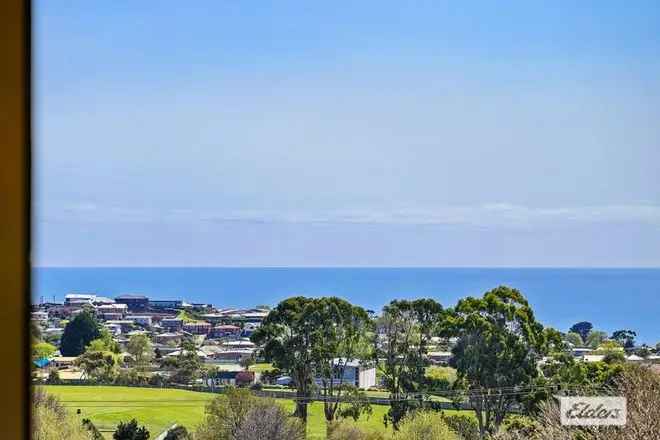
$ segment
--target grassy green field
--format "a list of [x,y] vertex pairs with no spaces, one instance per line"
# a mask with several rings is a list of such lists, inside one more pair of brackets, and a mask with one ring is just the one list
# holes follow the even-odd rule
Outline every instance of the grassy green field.
[[[204,408],[207,401],[218,395],[215,394],[181,390],[107,386],[40,386],[47,391],[59,397],[72,413],[81,410],[80,418],[88,418],[111,439],[111,433],[119,422],[136,418],[140,424],[146,425],[154,438],[165,429],[175,423],[186,426],[191,431],[204,419]],[[312,403],[309,410],[308,435],[309,440],[325,440],[325,423],[322,403]],[[370,430],[381,431],[386,429],[382,421],[388,407],[383,405],[372,405],[373,413],[369,418],[363,417],[356,423],[362,427]],[[293,401],[281,400],[282,404],[289,410],[293,411]]]
[[273,367],[271,363],[257,363],[249,367],[249,371],[262,373],[268,371],[273,370]]

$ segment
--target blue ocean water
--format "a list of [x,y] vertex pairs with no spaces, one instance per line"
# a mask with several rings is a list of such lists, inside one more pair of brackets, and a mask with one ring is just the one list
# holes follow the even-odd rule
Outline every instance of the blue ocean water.
[[638,341],[655,344],[660,341],[660,269],[470,268],[34,268],[33,273],[33,301],[61,301],[65,294],[72,292],[88,292],[111,297],[123,293],[140,293],[155,299],[181,298],[193,302],[208,302],[220,307],[247,307],[262,304],[273,304],[292,295],[320,296],[335,295],[367,308],[377,311],[390,300],[398,298],[432,297],[446,306],[453,306],[459,298],[469,295],[477,296],[499,285],[507,285],[521,290],[531,303],[537,316],[543,323],[564,331],[574,323],[583,320],[591,321],[596,328],[609,332],[618,329],[632,329],[638,331]]

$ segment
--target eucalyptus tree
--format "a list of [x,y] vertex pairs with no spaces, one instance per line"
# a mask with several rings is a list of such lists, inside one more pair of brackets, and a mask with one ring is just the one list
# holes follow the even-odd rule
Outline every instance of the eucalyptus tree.
[[395,300],[384,307],[382,315],[377,321],[377,328],[374,338],[374,355],[384,379],[384,384],[389,392],[390,408],[385,416],[385,423],[392,423],[396,430],[400,422],[409,410],[420,405],[420,396],[425,390],[426,383],[425,372],[429,363],[427,355],[431,338],[436,335],[443,316],[443,307],[437,302],[431,299]]
[[312,353],[314,341],[314,334],[318,329],[316,324],[304,319],[302,314],[307,313],[306,308],[314,304],[314,299],[299,296],[286,299],[278,304],[266,317],[259,328],[252,334],[251,339],[255,344],[263,346],[263,353],[265,358],[273,363],[274,367],[289,373],[296,387],[296,407],[294,415],[300,418],[306,423],[307,419],[307,407],[313,386],[313,376]]
[[346,368],[369,363],[372,359],[368,337],[371,332],[371,321],[369,316],[363,308],[355,306],[344,300],[336,297],[327,297],[314,300],[304,309],[301,319],[316,328],[312,335],[311,359],[316,383],[323,398],[325,419],[329,422],[334,420],[344,394],[355,397],[354,383],[348,383],[346,375]]
[[595,349],[604,341],[607,339],[607,334],[603,331],[593,330],[589,332],[589,333],[585,342],[586,346],[591,347],[589,348]]
[[560,334],[552,329],[546,329],[536,320],[533,312],[524,296],[517,290],[502,286],[485,293],[482,298],[467,297],[459,301],[445,322],[444,331],[460,338],[452,351],[452,365],[457,371],[456,387],[462,387],[475,411],[482,439],[486,434],[496,432],[513,405],[524,400],[538,375],[537,362],[555,345],[562,346]]
[[592,322],[583,321],[575,324],[569,329],[569,333],[570,332],[578,333],[581,337],[583,341],[586,341],[588,334],[592,331],[593,327]]
[[295,415],[306,421],[307,415],[307,404],[311,397],[312,391],[317,385],[324,400],[324,415],[328,421],[333,421],[340,406],[342,395],[348,390],[345,378],[346,367],[350,364],[367,362],[371,358],[367,336],[371,328],[369,315],[362,308],[336,297],[313,298],[294,297],[283,301],[271,310],[260,327],[256,330],[251,339],[257,344],[262,345],[265,357],[272,362],[275,367],[290,374],[296,387],[296,408]]

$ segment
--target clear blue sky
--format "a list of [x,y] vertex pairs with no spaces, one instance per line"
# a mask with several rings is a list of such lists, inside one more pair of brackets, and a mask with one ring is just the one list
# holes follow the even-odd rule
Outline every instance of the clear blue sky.
[[167,1],[63,2],[35,1],[35,264],[73,266],[231,265],[239,266],[660,266],[660,3],[656,1],[450,2],[303,2]]

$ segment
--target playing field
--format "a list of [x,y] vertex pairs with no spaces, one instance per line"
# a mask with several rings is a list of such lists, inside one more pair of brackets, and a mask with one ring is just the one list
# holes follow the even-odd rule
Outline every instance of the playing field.
[[[111,439],[111,433],[119,422],[136,418],[140,424],[147,425],[153,439],[165,429],[175,423],[185,426],[192,431],[203,419],[205,403],[216,396],[215,394],[180,390],[107,386],[41,386],[48,392],[58,396],[65,405],[74,413],[80,408],[80,418],[88,418]],[[308,425],[308,439],[319,440],[325,438],[325,423],[321,402],[310,405]],[[356,423],[374,430],[385,430],[382,421],[388,406],[373,405],[373,415],[369,418],[363,418]],[[284,406],[293,412],[293,401],[281,400]]]

